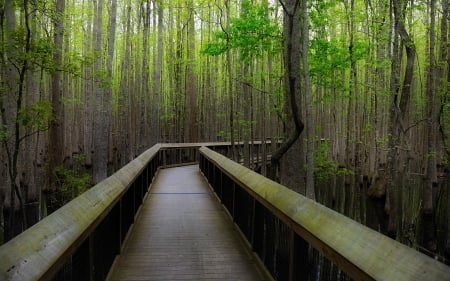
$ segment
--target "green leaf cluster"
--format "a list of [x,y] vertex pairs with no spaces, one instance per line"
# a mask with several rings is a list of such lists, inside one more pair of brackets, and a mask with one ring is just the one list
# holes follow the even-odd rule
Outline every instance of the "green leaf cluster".
[[7,141],[11,136],[12,135],[7,128],[8,127],[4,125],[0,125],[0,142],[5,141]]
[[66,168],[62,166],[59,166],[55,168],[54,172],[57,178],[59,185],[57,200],[59,201],[58,204],[64,204],[76,197],[84,192],[89,189],[92,184],[92,178],[90,174],[85,172],[83,168],[83,163],[85,163],[85,156],[81,154],[77,154],[72,157],[73,164],[71,168]]
[[255,5],[247,0],[242,3],[242,12],[240,17],[230,19],[230,26],[227,30],[214,33],[214,40],[206,44],[203,49],[203,53],[215,56],[220,55],[228,50],[235,49],[239,49],[242,60],[247,61],[253,56],[260,56],[263,52],[276,53],[281,50],[281,33],[278,25],[269,18],[267,8],[261,5]]
[[328,142],[321,142],[314,152],[314,159],[315,163],[314,170],[314,175],[317,181],[322,181],[327,180],[335,176],[336,172],[337,163],[329,160],[329,156],[330,148]]
[[49,122],[53,120],[52,107],[50,103],[45,101],[39,101],[34,104],[30,106],[23,108],[19,110],[18,119],[19,124],[28,129],[33,129],[41,131],[47,130]]

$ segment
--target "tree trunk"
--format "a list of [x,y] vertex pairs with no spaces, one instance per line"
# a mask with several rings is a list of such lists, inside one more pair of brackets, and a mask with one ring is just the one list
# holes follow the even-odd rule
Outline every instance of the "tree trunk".
[[[397,175],[402,175],[404,171],[403,155],[404,151],[400,149],[403,144],[404,137],[405,124],[411,92],[411,82],[412,84],[415,56],[415,46],[404,25],[406,6],[399,0],[393,0],[394,18],[394,37],[391,78],[391,95],[388,131],[389,132],[386,181],[387,192],[385,209],[389,216],[388,229],[388,233],[391,237],[395,237],[399,224],[401,216],[401,197],[400,177]],[[403,84],[400,86],[400,76],[402,51],[399,47],[399,37],[402,41],[402,44],[405,48],[407,58],[403,80]]]
[[57,176],[55,172],[56,167],[63,165],[64,155],[64,130],[63,126],[64,122],[64,116],[62,98],[63,98],[62,83],[62,74],[60,69],[62,65],[63,40],[64,36],[64,20],[65,0],[56,0],[55,9],[56,18],[54,21],[54,46],[53,61],[55,69],[52,75],[52,92],[51,97],[53,118],[50,122],[49,133],[49,141],[48,146],[49,156],[48,175],[50,182],[49,187],[49,191],[53,192],[57,190]]
[[102,59],[102,28],[103,6],[103,0],[97,0],[95,12],[95,20],[93,32],[94,45],[94,75],[95,79],[94,88],[94,105],[94,119],[93,134],[94,144],[93,167],[93,180],[95,184],[99,182],[107,177],[107,171],[109,139],[108,129],[109,113],[109,99],[105,94],[104,85],[102,85],[101,76],[102,66],[103,68]]
[[[19,176],[19,161],[22,153],[22,142],[31,135],[24,126],[21,114],[25,109],[26,79],[30,66],[31,34],[30,23],[29,4],[28,0],[22,1],[23,28],[24,32],[20,34],[22,38],[15,38],[16,28],[14,4],[6,0],[5,7],[6,28],[5,30],[6,50],[5,54],[8,62],[5,62],[6,71],[4,76],[6,93],[2,95],[0,100],[2,137],[1,141],[7,155],[7,162],[9,190],[9,205],[3,210],[7,212],[8,222],[5,227],[5,240],[8,240],[28,227],[27,219],[25,209],[25,199],[23,193],[24,187]],[[19,41],[23,49],[17,50],[17,41]],[[18,202],[16,206],[16,198]]]
[[[90,168],[92,168],[93,146],[93,139],[92,135],[93,131],[93,114],[94,110],[93,75],[93,69],[90,65],[84,68],[84,75],[87,79],[83,79],[83,89],[82,93],[83,99],[83,135],[83,150],[86,157],[86,161],[85,165]],[[88,16],[86,22],[86,33],[84,42],[83,47],[83,56],[89,56],[92,51],[92,40],[93,30],[92,32],[93,25],[92,21],[92,16]],[[84,2],[83,11],[88,11],[94,8],[95,4],[90,1]]]
[[130,93],[129,90],[130,88],[129,77],[131,70],[130,64],[131,58],[131,10],[131,6],[127,6],[126,11],[126,27],[125,25],[126,32],[124,44],[124,54],[123,54],[120,93],[118,98],[119,124],[119,147],[118,145],[119,153],[119,166],[122,167],[131,160],[131,149],[130,134],[132,133],[130,130],[130,106],[129,97]]
[[15,213],[17,208],[16,201],[16,197],[14,189],[15,179],[13,161],[15,122],[14,121],[16,114],[17,85],[19,81],[19,76],[12,62],[17,64],[15,56],[14,43],[14,33],[16,29],[16,19],[14,5],[14,1],[5,0],[4,5],[4,9],[2,17],[2,43],[5,47],[5,54],[1,56],[2,64],[1,80],[2,86],[0,101],[1,119],[0,128],[5,136],[1,138],[2,145],[1,156],[4,161],[2,164],[3,167],[2,172],[4,179],[1,183],[1,193],[0,198],[2,198],[3,216],[5,220],[4,227],[4,240],[8,241],[18,233],[20,233],[20,229],[17,229],[16,224],[17,219]]
[[433,212],[434,212],[433,199],[433,186],[437,186],[437,163],[436,159],[438,154],[436,148],[436,135],[438,131],[437,123],[438,119],[436,103],[437,99],[436,86],[436,82],[435,49],[436,42],[435,27],[436,0],[430,0],[429,3],[430,14],[429,31],[429,46],[427,54],[428,58],[428,64],[426,86],[426,130],[424,143],[426,146],[424,150],[426,159],[426,167],[424,179],[422,216],[424,227],[423,245],[429,250],[433,250],[431,245],[434,239]]
[[186,73],[186,112],[187,114],[186,119],[187,123],[185,128],[187,129],[187,142],[198,142],[198,134],[197,111],[197,77],[195,68],[196,64],[196,58],[195,54],[196,50],[195,37],[195,17],[194,2],[190,0],[188,11],[189,14],[188,23],[187,37],[188,43]]
[[306,180],[306,197],[315,200],[314,168],[315,167],[314,158],[314,130],[311,92],[308,55],[309,43],[309,17],[307,1],[306,0],[302,0],[302,12],[303,10],[302,19],[302,54],[303,70],[304,92],[305,99],[306,129],[307,146],[306,159],[307,163]]
[[302,157],[303,153],[302,142],[299,137],[305,127],[300,118],[300,104],[301,100],[300,93],[300,61],[299,50],[301,49],[300,40],[301,36],[300,23],[300,9],[298,0],[289,0],[279,3],[283,6],[284,12],[284,46],[285,68],[286,109],[287,117],[286,128],[288,131],[288,137],[272,155],[271,162],[271,178],[275,179],[277,170],[281,162],[280,175],[281,183],[305,195]]
[[105,141],[107,141],[107,147],[108,155],[113,155],[110,149],[112,141],[112,138],[110,133],[111,129],[111,114],[110,109],[111,99],[113,95],[113,63],[115,48],[116,21],[117,11],[117,0],[111,0],[110,15],[108,25],[108,30],[107,47],[108,49],[106,65],[107,73],[107,88],[105,89],[104,98],[105,109],[104,118],[104,122],[103,126],[105,126],[104,133],[106,137]]
[[152,113],[151,116],[151,122],[150,145],[156,144],[159,140],[160,130],[159,122],[160,118],[160,111],[159,107],[160,103],[160,97],[162,97],[162,79],[163,59],[164,55],[163,42],[163,33],[164,29],[163,22],[163,5],[162,0],[157,2],[158,16],[157,26],[158,32],[157,53],[156,64],[154,68],[154,85],[153,102],[151,106]]

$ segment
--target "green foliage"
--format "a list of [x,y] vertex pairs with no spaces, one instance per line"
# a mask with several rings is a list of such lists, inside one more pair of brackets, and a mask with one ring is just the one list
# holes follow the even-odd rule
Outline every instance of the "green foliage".
[[339,168],[336,173],[337,176],[354,176],[355,174],[353,170],[346,168]]
[[31,43],[29,55],[29,61],[35,65],[39,66],[50,71],[54,71],[55,67],[53,59],[53,51],[54,47],[51,39],[45,37],[43,38],[38,38],[34,39]]
[[329,69],[341,70],[349,67],[350,65],[348,58],[348,51],[346,46],[340,40],[336,39],[317,38],[313,38],[311,41],[310,51],[313,59],[314,64],[311,66],[312,74],[324,72],[331,70]]
[[52,112],[52,107],[50,103],[45,101],[38,101],[38,102],[28,107],[25,107],[19,110],[18,119],[17,121],[25,128],[30,129],[41,131],[47,130],[49,122],[53,119]]
[[91,62],[91,61],[87,56],[85,57],[80,54],[80,53],[76,52],[73,52],[66,54],[67,59],[65,64],[62,66],[62,70],[70,74],[75,76],[80,77],[82,72],[82,68],[84,65],[89,66]]
[[350,169],[344,168],[338,168],[338,163],[329,159],[330,150],[329,143],[325,141],[320,143],[318,147],[314,150],[315,164],[314,171],[315,179],[319,181],[323,181],[328,180],[336,176],[343,176],[341,175],[353,176],[354,172]]
[[231,139],[230,132],[228,131],[221,130],[220,132],[219,130],[218,136],[222,138],[223,138],[224,141],[230,141]]
[[53,45],[52,40],[48,37],[37,37],[30,41],[29,49],[27,51],[25,47],[27,43],[27,31],[25,26],[19,26],[12,32],[8,38],[8,41],[2,43],[2,47],[3,51],[8,50],[9,60],[13,62],[16,66],[17,70],[27,61],[31,70],[33,67],[37,67],[52,71],[54,69],[53,58]]
[[337,6],[338,1],[329,1],[318,0],[314,1],[310,1],[309,4],[310,4],[309,11],[310,9],[309,16],[312,27],[318,28],[328,26],[330,25],[330,22],[332,22],[336,15],[333,13],[328,10],[330,10]]
[[325,95],[319,102],[333,100],[336,98],[336,94],[343,98],[351,98],[347,92],[349,88],[347,76],[342,74],[350,70],[352,61],[357,62],[366,59],[368,55],[369,45],[366,38],[358,33],[353,34],[352,52],[350,55],[350,48],[348,40],[345,36],[336,36],[332,34],[337,31],[332,27],[339,16],[342,17],[345,15],[340,15],[342,8],[339,1],[328,0],[323,2],[318,0],[310,2],[311,8],[310,16],[311,28],[311,35],[309,53],[310,73],[312,81],[314,85],[319,85],[325,88],[339,90],[337,94],[335,91],[331,97],[325,90]]
[[[442,105],[441,111],[440,122],[441,132],[447,153],[450,153],[450,105],[450,101],[445,102],[445,100]],[[450,99],[450,96],[445,98]]]
[[214,41],[207,43],[202,52],[214,56],[220,55],[230,49],[239,49],[242,60],[247,61],[253,56],[259,56],[263,51],[271,53],[278,53],[281,49],[280,39],[281,33],[278,26],[270,19],[264,6],[252,4],[251,1],[246,0],[242,4],[243,11],[240,17],[230,19],[230,26],[228,30],[214,33]]
[[327,158],[329,158],[330,147],[328,142],[321,142],[314,152],[315,161],[314,174],[316,179],[320,181],[321,180],[326,180],[332,178],[335,174],[336,169],[337,165],[335,161],[331,161]]
[[5,125],[0,125],[0,142],[3,141],[7,140],[11,137],[11,133],[10,133]]
[[[341,77],[335,75],[339,72],[350,68],[351,60],[349,51],[349,47],[344,44],[346,43],[336,39],[320,38],[314,38],[311,40],[310,53],[310,71],[311,77],[315,83],[330,88],[332,87],[344,89],[345,81],[344,82]],[[353,59],[356,61],[362,60],[367,57],[368,43],[363,40],[355,40],[353,47]]]
[[215,42],[210,42],[206,44],[202,51],[205,55],[206,54],[213,56],[217,56],[222,54],[227,51],[228,47],[228,44],[226,43],[227,37],[223,32],[215,32],[214,34]]
[[56,167],[54,171],[56,177],[59,184],[58,195],[54,200],[58,200],[57,204],[62,205],[68,202],[79,195],[88,190],[92,183],[92,179],[91,175],[85,172],[83,168],[85,161],[85,156],[81,154],[73,155],[72,159],[73,163],[72,168],[65,168],[61,166]]

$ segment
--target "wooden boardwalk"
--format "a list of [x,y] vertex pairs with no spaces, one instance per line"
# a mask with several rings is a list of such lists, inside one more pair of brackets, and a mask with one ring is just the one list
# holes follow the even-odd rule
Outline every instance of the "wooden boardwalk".
[[155,180],[132,230],[124,246],[123,251],[116,261],[108,277],[109,281],[126,280],[266,280],[259,269],[230,220],[214,196],[200,172],[198,166],[186,166],[160,170]]

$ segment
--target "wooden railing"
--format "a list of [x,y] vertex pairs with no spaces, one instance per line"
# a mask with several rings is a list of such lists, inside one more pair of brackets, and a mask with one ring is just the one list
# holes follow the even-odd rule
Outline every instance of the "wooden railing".
[[155,145],[137,158],[109,177],[39,222],[7,243],[0,247],[0,280],[49,280],[53,279],[70,280],[104,280],[116,256],[119,252],[122,244],[147,191],[148,187],[160,164],[159,152],[161,145]]
[[[157,144],[108,178],[73,200],[26,231],[0,247],[0,280],[104,280],[115,258],[120,251],[129,230],[132,226],[153,178],[160,167],[200,162],[201,170],[232,217],[254,251],[274,278],[278,280],[301,280],[311,269],[308,263],[309,244],[322,252],[350,276],[357,280],[450,280],[450,268],[357,223],[251,171],[206,147],[198,148],[205,144]],[[208,143],[210,147],[226,155],[230,150],[228,143]]]
[[0,281],[9,280],[80,280],[85,281],[105,279],[116,256],[120,250],[128,232],[133,223],[154,176],[160,167],[198,163],[199,156],[198,149],[202,146],[206,145],[225,154],[230,154],[230,143],[216,143],[166,144],[158,144],[149,149],[115,173],[36,224],[4,245],[0,246]]
[[310,246],[316,249],[354,280],[393,280],[397,281],[426,280],[450,281],[450,267],[412,249],[356,222],[252,171],[203,146],[200,150],[200,169],[229,213],[254,252],[275,280],[308,280],[315,266],[310,264]]

